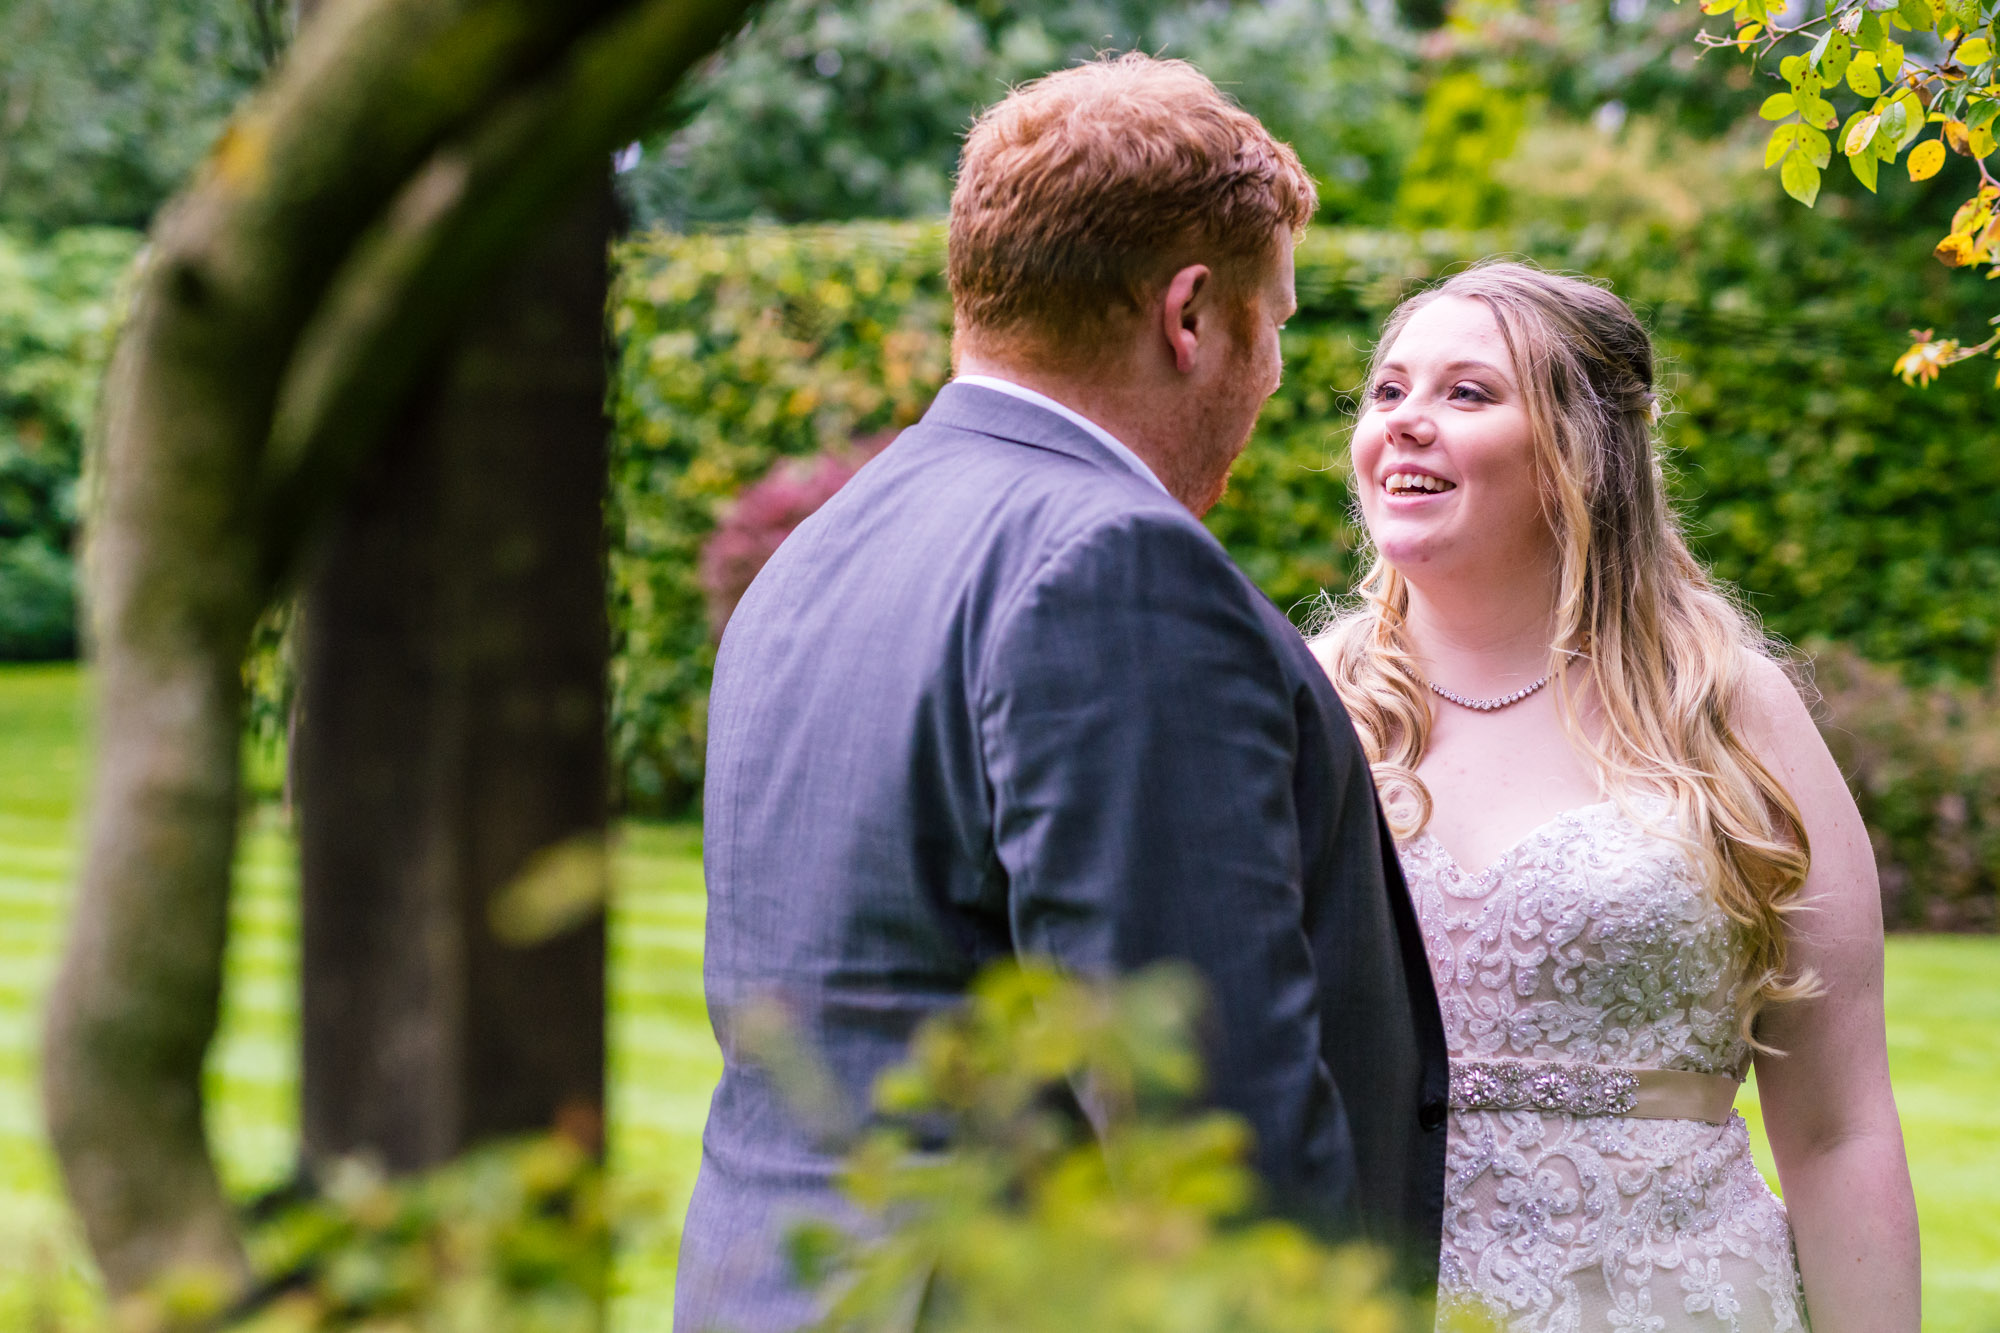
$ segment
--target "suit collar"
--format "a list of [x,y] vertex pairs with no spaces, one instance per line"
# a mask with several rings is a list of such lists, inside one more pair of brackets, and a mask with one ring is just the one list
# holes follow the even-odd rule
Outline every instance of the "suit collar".
[[942,388],[923,418],[923,424],[934,424],[1061,453],[1100,468],[1138,480],[1129,467],[1089,433],[1058,414],[1033,403],[983,386],[949,382]]

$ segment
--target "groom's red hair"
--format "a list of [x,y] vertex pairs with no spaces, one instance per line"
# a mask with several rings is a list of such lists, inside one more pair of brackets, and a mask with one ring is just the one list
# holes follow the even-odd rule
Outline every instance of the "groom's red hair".
[[1121,317],[1137,312],[1174,272],[1190,263],[1207,263],[1226,282],[1255,273],[1272,254],[1280,227],[1301,231],[1317,208],[1315,187],[1294,153],[1190,64],[1134,53],[1095,61],[1027,83],[977,118],[964,147],[950,213],[948,270],[960,346],[1028,358],[1094,358]]

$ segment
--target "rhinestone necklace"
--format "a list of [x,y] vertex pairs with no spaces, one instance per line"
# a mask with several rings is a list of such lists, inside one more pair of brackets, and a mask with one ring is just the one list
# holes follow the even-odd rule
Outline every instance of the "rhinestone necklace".
[[1442,687],[1426,679],[1419,677],[1428,688],[1438,695],[1465,708],[1482,712],[1494,711],[1514,704],[1532,695],[1546,685],[1551,677],[1545,675],[1531,684],[1507,695],[1492,699],[1475,699],[1464,696]]

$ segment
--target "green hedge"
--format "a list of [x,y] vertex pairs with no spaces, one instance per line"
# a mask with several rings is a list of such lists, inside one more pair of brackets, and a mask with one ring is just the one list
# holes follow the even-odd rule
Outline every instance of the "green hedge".
[[613,667],[612,747],[626,805],[639,811],[678,812],[694,801],[700,785],[707,686],[715,652],[697,572],[699,550],[725,504],[782,458],[916,421],[948,373],[949,302],[943,284],[942,234],[933,227],[860,224],[827,228],[752,231],[738,235],[652,236],[629,243],[619,253],[611,323],[619,349],[613,405],[617,434],[611,483]]
[[[1923,237],[1891,238],[1787,206],[1753,202],[1713,215],[1696,227],[1472,235],[1315,231],[1298,254],[1299,312],[1286,332],[1287,375],[1210,526],[1278,604],[1295,608],[1350,579],[1355,542],[1343,458],[1346,401],[1384,314],[1414,284],[1480,255],[1508,252],[1609,280],[1649,319],[1666,362],[1675,481],[1701,553],[1786,640],[1838,639],[1917,678],[1985,679],[2000,645],[2000,395],[1979,366],[1960,368],[1926,391],[1906,387],[1887,373],[1912,323],[1976,330],[1992,292],[1927,262]],[[699,791],[705,690],[714,651],[694,570],[699,547],[732,495],[782,456],[802,454],[915,420],[947,373],[948,315],[937,226],[863,226],[637,238],[621,248],[613,318],[621,353],[615,403],[620,435],[614,481],[615,750],[629,805],[641,810],[683,809]]]

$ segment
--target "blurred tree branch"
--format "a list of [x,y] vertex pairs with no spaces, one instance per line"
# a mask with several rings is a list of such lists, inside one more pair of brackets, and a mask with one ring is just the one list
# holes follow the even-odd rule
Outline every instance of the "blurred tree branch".
[[237,810],[242,655],[251,628],[410,382],[408,372],[451,331],[453,297],[476,285],[600,170],[605,154],[642,124],[652,103],[741,20],[749,0],[345,0],[306,25],[272,82],[235,116],[189,189],[163,213],[105,392],[98,505],[87,554],[97,666],[99,744],[85,858],[67,951],[48,1007],[44,1062],[46,1116],[70,1194],[113,1296],[132,1297],[172,1274],[203,1274],[221,1302],[241,1292],[249,1271],[205,1141],[201,1074],[216,1021]]

